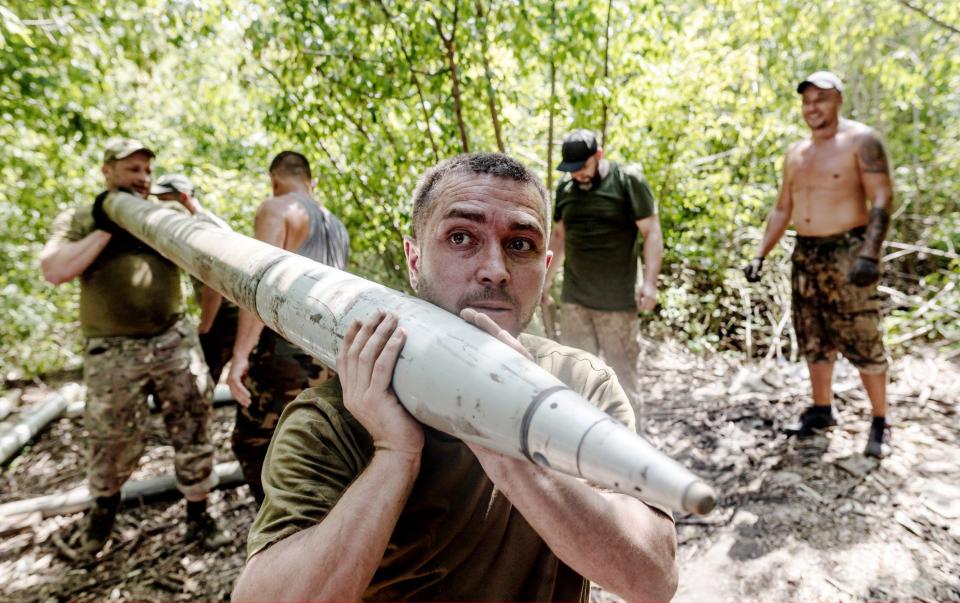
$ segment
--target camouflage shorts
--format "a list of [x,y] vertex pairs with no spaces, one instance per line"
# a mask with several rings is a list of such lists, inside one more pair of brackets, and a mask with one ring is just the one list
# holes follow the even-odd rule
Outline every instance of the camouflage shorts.
[[861,287],[848,283],[848,274],[863,244],[863,228],[858,228],[848,232],[828,237],[798,237],[793,255],[792,290],[792,313],[800,349],[809,363],[832,362],[839,350],[854,366],[865,372],[878,373],[887,371],[888,363],[882,339],[880,300],[876,285]]
[[322,384],[335,376],[333,371],[272,331],[265,329],[251,358],[248,376],[245,384],[251,393],[251,405],[246,408],[238,406],[232,444],[235,455],[240,463],[246,480],[257,500],[262,500],[262,489],[260,475],[265,455],[278,421],[285,407],[305,389]]
[[212,415],[212,383],[200,352],[195,326],[184,318],[162,333],[149,337],[100,337],[87,339],[84,358],[84,371],[87,393],[84,421],[87,432],[89,488],[94,496],[108,496],[118,492],[136,468],[146,445],[145,431],[150,423],[146,395],[153,394],[162,415],[166,431],[175,450],[174,464],[178,487],[188,498],[204,495],[216,482],[213,468],[213,451],[209,434]]
[[638,338],[639,332],[639,323],[636,311],[621,312],[592,310],[578,304],[565,303],[561,304],[560,330],[561,343],[589,352],[602,358],[613,370],[636,412],[639,426],[640,418],[637,365],[640,351]]

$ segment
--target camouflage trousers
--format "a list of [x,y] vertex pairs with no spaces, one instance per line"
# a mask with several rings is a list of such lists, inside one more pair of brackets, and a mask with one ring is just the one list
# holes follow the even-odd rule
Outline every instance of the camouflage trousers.
[[195,326],[185,317],[163,332],[151,337],[100,337],[87,339],[84,357],[84,375],[87,391],[84,421],[87,432],[88,476],[90,493],[98,498],[116,494],[136,468],[145,448],[146,430],[150,424],[147,395],[152,394],[160,409],[166,430],[175,451],[174,465],[178,489],[189,499],[201,498],[217,483],[213,470],[213,448],[210,442],[210,424],[212,417],[212,383],[206,366],[201,357]]
[[232,438],[233,451],[241,466],[245,478],[257,502],[262,503],[264,497],[261,476],[265,456],[278,421],[285,407],[305,389],[322,384],[335,376],[333,371],[272,331],[265,329],[250,360],[250,367],[245,385],[251,391],[251,405],[246,408],[238,405],[235,427]]
[[637,425],[640,426],[641,412],[637,381],[637,365],[640,351],[638,338],[639,332],[638,318],[635,311],[621,312],[592,310],[578,304],[561,303],[560,331],[561,344],[581,349],[600,357],[612,368],[628,397],[637,417]]
[[792,259],[792,315],[800,349],[809,363],[833,362],[838,351],[860,370],[869,373],[881,373],[887,370],[888,364],[882,338],[880,302],[876,284],[862,287],[849,283],[847,276],[857,258],[863,243],[863,227],[848,232],[826,237],[798,237]]

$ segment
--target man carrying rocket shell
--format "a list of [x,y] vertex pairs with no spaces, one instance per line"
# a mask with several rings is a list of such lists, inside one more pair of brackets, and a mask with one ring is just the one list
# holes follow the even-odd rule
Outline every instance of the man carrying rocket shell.
[[[232,600],[586,600],[589,580],[631,601],[667,601],[673,596],[677,583],[675,528],[669,516],[630,496],[596,489],[577,479],[461,441],[420,424],[399,404],[390,384],[406,336],[393,315],[383,314],[349,328],[337,359],[338,380],[303,392],[285,411],[269,450],[262,477],[266,498],[248,537],[249,558],[232,595]],[[411,284],[418,296],[464,318],[530,358],[600,408],[632,427],[636,419],[614,372],[591,354],[522,333],[536,306],[552,255],[548,250],[550,197],[536,175],[514,160],[502,154],[474,154],[443,161],[423,174],[414,193],[413,236],[403,240]]]

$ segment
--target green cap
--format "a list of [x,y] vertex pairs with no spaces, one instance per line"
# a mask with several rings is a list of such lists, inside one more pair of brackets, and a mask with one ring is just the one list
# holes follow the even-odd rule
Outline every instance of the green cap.
[[112,161],[123,159],[141,151],[147,153],[151,158],[155,157],[155,153],[137,140],[126,138],[115,138],[107,142],[104,154],[104,163],[108,163]]

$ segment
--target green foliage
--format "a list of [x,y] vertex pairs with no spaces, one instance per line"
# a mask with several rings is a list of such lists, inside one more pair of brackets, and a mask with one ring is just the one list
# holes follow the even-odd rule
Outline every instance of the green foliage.
[[[156,171],[185,170],[201,185],[202,201],[249,233],[256,204],[269,193],[264,167],[280,146],[301,149],[315,164],[318,197],[345,220],[352,238],[351,270],[399,289],[407,285],[399,238],[409,228],[410,194],[422,169],[457,152],[503,148],[548,176],[548,146],[573,127],[604,128],[605,153],[614,160],[642,163],[658,199],[667,249],[658,314],[649,329],[689,340],[704,349],[737,348],[753,353],[789,354],[787,255],[778,251],[768,260],[764,286],[747,287],[739,270],[758,244],[765,214],[777,194],[782,157],[788,144],[807,135],[793,87],[806,73],[827,66],[846,81],[844,114],[880,130],[896,169],[898,203],[891,240],[935,250],[921,253],[892,247],[884,286],[889,288],[889,339],[907,344],[923,336],[957,341],[957,203],[960,192],[960,58],[957,3],[914,2],[927,16],[900,3],[869,0],[670,2],[611,0],[370,0],[362,3],[315,0],[124,0],[105,4],[83,0],[64,3],[18,1],[0,6],[0,171],[7,186],[0,193],[0,216],[8,226],[0,237],[0,308],[8,318],[0,327],[0,374],[17,365],[32,373],[62,365],[75,349],[75,286],[53,288],[41,282],[37,259],[51,218],[64,206],[88,201],[99,188],[98,156],[106,137],[121,134],[137,136],[160,149]],[[556,68],[556,95],[550,96],[551,64]]]
[[0,309],[5,319],[0,325],[0,377],[18,369],[34,374],[78,362],[77,284],[54,287],[43,281],[38,260],[50,223],[59,211],[75,204],[90,203],[102,185],[99,168],[104,142],[111,136],[125,135],[140,138],[159,153],[154,172],[187,171],[201,188],[201,200],[248,230],[254,206],[270,191],[262,166],[273,139],[260,127],[264,96],[271,91],[253,85],[252,68],[245,68],[244,52],[220,53],[221,44],[243,49],[243,9],[224,2],[217,10],[204,10],[186,2],[115,2],[104,8],[97,2],[30,2],[9,3],[0,14],[0,116],[0,143],[6,151],[0,156],[0,174],[6,186],[0,190],[0,216],[6,227],[0,235]]

